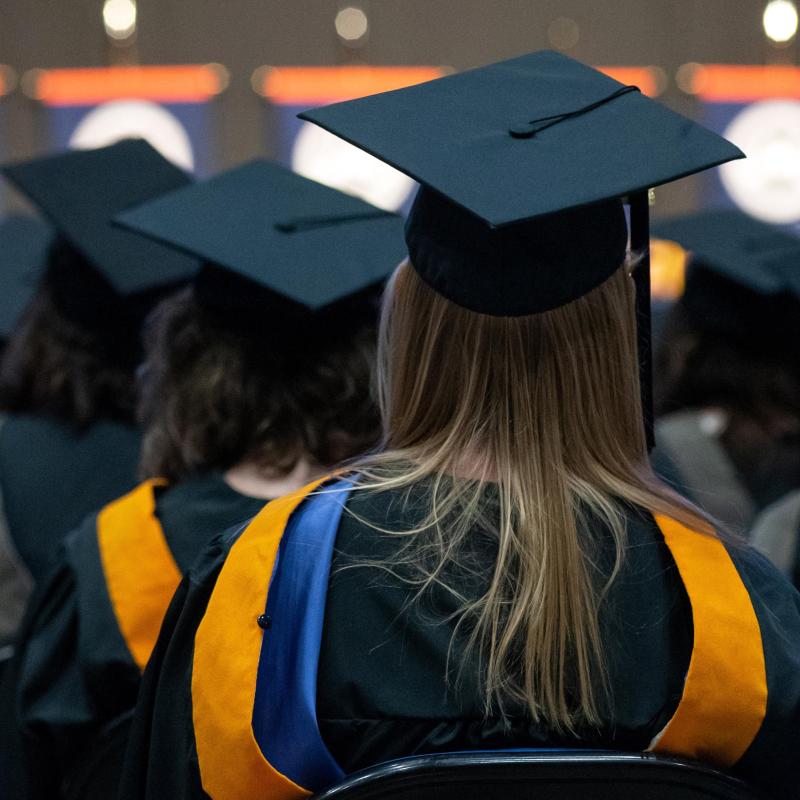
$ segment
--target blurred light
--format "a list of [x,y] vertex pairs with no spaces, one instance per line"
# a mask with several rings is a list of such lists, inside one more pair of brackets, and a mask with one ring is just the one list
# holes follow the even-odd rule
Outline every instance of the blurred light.
[[167,159],[187,171],[192,171],[194,164],[193,148],[187,132],[177,118],[164,107],[150,101],[136,100],[115,100],[97,106],[83,117],[70,138],[69,146],[76,149],[91,149],[106,146],[125,138],[144,138]]
[[719,438],[725,431],[729,423],[729,415],[726,411],[710,409],[704,409],[701,414],[698,420],[698,425],[702,433],[709,438]]
[[103,7],[103,20],[106,32],[110,38],[120,41],[127,39],[133,35],[136,29],[137,17],[137,8],[135,0],[105,0]]
[[569,50],[575,47],[579,41],[580,35],[579,26],[573,19],[566,17],[558,17],[549,24],[547,33],[548,39],[551,45],[560,50]]
[[651,239],[650,246],[651,293],[653,298],[661,300],[674,300],[682,295],[685,285],[685,275],[688,253],[678,244],[669,240]]
[[667,72],[662,67],[655,65],[649,67],[650,72],[653,80],[653,91],[652,96],[657,96],[663,93],[667,89],[669,82],[669,78]]
[[4,64],[0,64],[0,95],[8,94],[15,89],[18,81],[17,74],[10,66]]
[[217,80],[217,86],[216,93],[219,94],[227,90],[230,84],[230,71],[226,66],[220,63],[213,62],[205,65],[214,75]]
[[798,12],[794,2],[790,0],[771,0],[765,8],[763,15],[763,25],[766,36],[774,42],[780,44],[788,42],[796,35],[798,28]]
[[679,67],[676,73],[676,84],[680,90],[688,94],[697,94],[701,92],[703,88],[704,67],[700,64],[695,62],[691,62],[683,64]]
[[357,196],[385,210],[397,211],[410,195],[415,185],[412,179],[369,154],[313,124],[306,122],[301,128],[295,140],[292,153],[291,166],[299,174],[340,190]]
[[335,26],[337,33],[344,43],[350,46],[359,45],[366,36],[368,32],[369,24],[367,16],[363,9],[353,6],[347,6],[339,10],[335,19]]
[[744,151],[748,158],[721,165],[719,174],[724,187],[735,203],[746,212],[764,221],[777,224],[786,224],[800,221],[800,102],[789,100],[767,100],[749,105],[738,114],[724,132],[724,136]]
[[34,68],[24,72],[20,81],[20,88],[24,95],[32,99],[39,99],[39,93],[38,88],[40,79],[44,72],[42,69]]
[[267,87],[269,83],[270,77],[275,68],[269,65],[262,65],[254,70],[250,77],[251,86],[254,92],[263,96],[267,96]]

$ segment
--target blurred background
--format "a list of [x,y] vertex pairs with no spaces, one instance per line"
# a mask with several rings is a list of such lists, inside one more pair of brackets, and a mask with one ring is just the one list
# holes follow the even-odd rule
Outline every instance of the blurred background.
[[[543,48],[556,49],[602,69],[726,135],[748,153],[748,161],[656,191],[653,212],[656,217],[708,206],[736,205],[761,219],[795,228],[800,220],[800,69],[797,65],[797,7],[791,0],[467,0],[121,0],[0,0],[0,161],[14,160],[69,147],[93,147],[127,135],[144,135],[168,157],[201,177],[257,156],[277,157],[305,174],[360,194],[388,208],[403,208],[413,187],[409,180],[294,119],[303,108],[396,87]],[[0,210],[12,210],[23,203],[5,186],[0,189]]]

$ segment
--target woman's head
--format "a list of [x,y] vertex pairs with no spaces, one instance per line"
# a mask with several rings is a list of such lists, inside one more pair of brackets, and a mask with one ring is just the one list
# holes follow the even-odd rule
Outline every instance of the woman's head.
[[208,470],[225,470],[246,461],[273,478],[288,474],[302,458],[325,467],[373,447],[379,435],[379,420],[371,389],[375,347],[374,325],[365,324],[358,330],[316,342],[313,347],[294,339],[290,330],[271,336],[256,336],[252,325],[238,327],[198,302],[191,288],[166,299],[150,317],[145,336],[145,360],[141,368],[139,418],[145,430],[141,470],[145,476],[160,476],[174,481]]
[[498,317],[469,312],[436,294],[407,262],[398,269],[387,297],[382,328],[379,377],[387,447],[418,452],[443,459],[440,468],[452,468],[454,458],[479,459],[492,469],[519,444],[533,442],[539,448],[558,452],[570,469],[579,472],[592,460],[611,470],[622,460],[629,465],[644,459],[645,449],[638,379],[633,282],[624,266],[598,288],[568,305],[540,314],[517,317]]
[[[59,242],[49,251],[47,272],[36,293],[6,345],[0,370],[0,409],[12,413],[48,414],[80,429],[103,418],[132,424],[135,410],[135,369],[136,329],[119,329],[91,324],[66,305],[58,276],[69,273],[92,274],[75,250]],[[84,285],[84,306],[92,295],[93,283]],[[73,287],[73,294],[81,293]]]

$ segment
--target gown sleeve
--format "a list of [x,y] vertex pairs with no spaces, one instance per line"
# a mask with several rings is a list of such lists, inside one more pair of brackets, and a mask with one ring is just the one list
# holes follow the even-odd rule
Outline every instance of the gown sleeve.
[[797,572],[798,542],[800,535],[800,489],[765,508],[755,520],[750,533],[750,541],[754,548],[763,554],[791,580]]
[[13,696],[12,716],[17,757],[13,766],[15,798],[50,798],[58,796],[104,726],[134,705],[140,675],[117,628],[104,588],[103,574],[96,543],[95,518],[91,517],[66,539],[57,565],[36,590],[17,644],[6,696]]
[[[58,724],[80,720],[86,714],[86,700],[75,664],[77,645],[77,617],[74,591],[75,581],[70,568],[62,563],[33,595],[30,609],[5,680],[2,712],[6,720],[2,750],[8,761],[3,772],[8,797],[23,798],[57,797],[59,791],[58,768],[59,755],[56,741],[47,741],[48,721],[58,720]],[[58,705],[64,706],[59,713]]]
[[[18,552],[11,533],[6,512],[2,489],[0,488],[0,671],[4,668],[13,653],[14,648],[13,644],[34,586],[33,576]],[[5,415],[0,415],[0,431],[6,422]],[[0,487],[2,486],[2,477],[0,473]]]
[[11,536],[0,496],[0,669],[13,653],[13,641],[23,618],[25,608],[33,589],[33,577],[19,555]]
[[797,759],[800,748],[800,594],[782,574],[762,555],[751,548],[741,546],[732,550],[731,555],[749,592],[760,627],[765,660],[768,691],[766,713],[762,726],[748,750],[733,770],[736,775],[765,789],[777,798],[800,799],[800,764]]
[[202,619],[225,557],[236,535],[240,532],[240,528],[213,540],[198,560],[186,574],[174,596],[166,615],[154,650],[143,677],[127,751],[118,796],[119,800],[172,797],[184,800],[208,797],[202,788],[192,721],[191,676],[195,634]]

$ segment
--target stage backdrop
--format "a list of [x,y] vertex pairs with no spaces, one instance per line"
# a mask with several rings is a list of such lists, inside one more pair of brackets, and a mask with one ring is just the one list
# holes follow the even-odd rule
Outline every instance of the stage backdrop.
[[401,66],[395,67],[360,65],[333,67],[298,66],[258,68],[253,76],[253,88],[272,105],[269,116],[274,126],[277,159],[300,174],[361,197],[378,206],[393,211],[406,211],[416,185],[414,181],[380,161],[314,125],[297,119],[297,113],[314,107],[347,100],[417,84],[446,74],[444,68],[425,66]]
[[[348,65],[333,67],[308,66],[260,67],[253,75],[253,88],[270,103],[270,120],[275,127],[276,155],[279,160],[303,175],[359,196],[380,207],[395,211],[407,212],[416,184],[411,179],[353,146],[311,124],[297,119],[297,113],[314,107],[405,87],[445,75],[450,71],[447,67]],[[623,83],[638,85],[646,94],[655,95],[660,91],[661,84],[657,69],[648,67],[602,67],[604,71]]]
[[209,103],[227,86],[227,72],[223,66],[213,65],[122,66],[99,68],[38,70],[28,76],[25,88],[30,95],[41,102],[46,114],[46,149],[58,151],[69,148],[88,148],[106,145],[124,137],[139,136],[147,139],[169,159],[200,177],[210,174],[214,165],[214,140]]
[[[13,88],[14,75],[10,69],[0,64],[0,164],[9,160],[10,156],[7,145],[10,140],[9,124],[7,104],[5,97]],[[6,186],[5,181],[0,181],[0,216],[2,216],[6,209]]]
[[705,179],[707,190],[706,202],[713,206],[737,206],[755,217],[800,231],[800,67],[788,65],[755,66],[745,65],[699,65],[692,74],[691,89],[702,103],[702,122],[737,144],[747,156],[746,160],[730,163],[708,173]]

